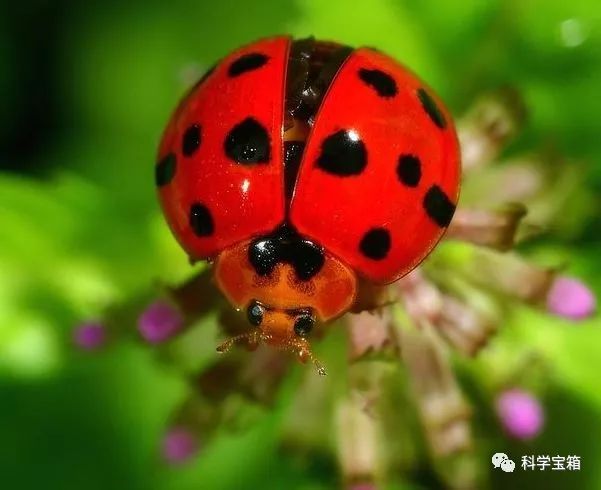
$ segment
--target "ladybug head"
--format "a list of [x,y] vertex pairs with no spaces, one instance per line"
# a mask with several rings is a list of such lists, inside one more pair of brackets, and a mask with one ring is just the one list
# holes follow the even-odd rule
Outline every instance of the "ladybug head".
[[247,318],[253,329],[246,333],[229,339],[222,343],[218,348],[218,352],[227,352],[235,343],[244,342],[253,349],[260,343],[264,343],[273,347],[293,352],[301,362],[313,361],[320,375],[325,375],[325,369],[314,357],[311,351],[308,338],[316,322],[316,317],[310,309],[284,310],[263,304],[257,300],[252,300],[246,309]]
[[293,352],[301,362],[314,361],[321,375],[326,373],[312,355],[309,342],[310,335],[320,323],[329,321],[347,312],[355,300],[357,283],[354,272],[345,265],[313,243],[300,237],[288,229],[281,229],[272,235],[234,246],[221,252],[215,261],[215,275],[218,286],[235,307],[245,311],[251,330],[247,333],[228,340],[219,347],[220,352],[227,351],[235,342],[245,342],[252,347],[262,343]]

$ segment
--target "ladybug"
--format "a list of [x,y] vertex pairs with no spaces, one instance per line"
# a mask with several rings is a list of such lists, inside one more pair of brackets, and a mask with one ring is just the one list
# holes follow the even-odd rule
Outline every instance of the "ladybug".
[[161,139],[155,171],[155,180],[162,209],[172,232],[192,261],[210,260],[216,285],[237,310],[245,310],[250,326],[249,332],[223,342],[217,351],[226,352],[235,342],[244,342],[251,348],[263,343],[292,351],[301,362],[314,361],[308,338],[318,323],[324,324],[350,311],[360,311],[363,291],[389,284],[411,271],[430,253],[450,223],[459,196],[460,160],[458,138],[448,111],[428,86],[399,62],[373,48],[354,49],[337,43],[280,36],[257,41],[228,55],[202,77],[176,109]]

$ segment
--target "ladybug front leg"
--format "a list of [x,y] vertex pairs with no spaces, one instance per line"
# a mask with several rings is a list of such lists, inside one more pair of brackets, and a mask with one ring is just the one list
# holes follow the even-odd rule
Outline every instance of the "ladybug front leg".
[[365,311],[369,311],[373,312],[382,309],[395,303],[394,295],[391,293],[389,285],[381,285],[375,284],[363,279],[358,279],[356,297],[354,303],[349,311],[352,313],[360,313]]

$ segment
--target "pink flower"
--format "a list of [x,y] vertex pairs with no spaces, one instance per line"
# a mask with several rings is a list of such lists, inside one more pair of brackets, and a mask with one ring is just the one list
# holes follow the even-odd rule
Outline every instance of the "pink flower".
[[147,342],[154,343],[160,343],[165,341],[174,336],[181,328],[183,323],[183,319],[178,309],[177,309],[169,303],[159,300],[149,305],[146,309],[140,316],[138,322],[138,329],[141,335]]
[[76,345],[82,349],[87,350],[94,350],[98,349],[104,345],[106,341],[106,331],[104,326],[100,323],[91,322],[89,323],[85,323],[80,325],[75,329],[73,337]]
[[563,276],[559,276],[555,280],[547,296],[547,308],[553,314],[573,320],[580,320],[588,317],[592,315],[596,308],[596,298],[588,287],[578,280],[574,278]]
[[506,432],[511,436],[518,439],[525,440],[531,439],[539,434],[544,424],[544,414],[543,409],[538,399],[528,392],[520,389],[515,388],[506,391],[500,394],[496,401],[496,410]]
[[162,445],[162,455],[165,461],[171,464],[180,464],[190,460],[199,450],[197,437],[189,430],[183,427],[173,427],[165,434]]

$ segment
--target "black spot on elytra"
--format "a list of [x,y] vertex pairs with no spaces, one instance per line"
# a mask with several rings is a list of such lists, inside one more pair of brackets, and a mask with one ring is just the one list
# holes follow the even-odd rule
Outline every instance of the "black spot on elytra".
[[409,187],[417,187],[421,178],[421,164],[419,158],[416,156],[407,154],[399,156],[397,167],[397,177],[399,178],[400,182]]
[[317,160],[317,166],[321,169],[329,173],[340,176],[350,176],[360,174],[364,169],[367,163],[367,152],[363,142],[354,130],[340,130],[328,136],[322,143],[321,148],[321,152]]
[[421,103],[423,108],[426,112],[430,118],[440,129],[444,129],[446,126],[446,121],[441,111],[432,97],[422,88],[419,88],[417,92],[418,97]]
[[265,65],[269,58],[265,55],[261,53],[249,53],[242,56],[233,62],[231,64],[228,69],[228,75],[231,77],[236,77],[246,72],[257,69]]
[[182,140],[182,152],[184,156],[188,157],[195,153],[200,146],[201,142],[201,127],[197,124],[193,124],[187,128],[183,135]]
[[249,261],[259,276],[265,276],[271,274],[278,263],[287,263],[291,264],[298,279],[302,281],[308,281],[320,271],[325,261],[322,249],[311,241],[301,238],[295,231],[288,227],[282,226],[271,235],[257,239],[252,242],[248,250]]
[[445,192],[438,185],[433,185],[427,192],[423,200],[423,206],[428,216],[440,227],[447,227],[450,223],[455,211],[455,204],[451,202]]
[[394,97],[398,91],[395,80],[389,75],[381,70],[361,68],[358,73],[360,79],[367,85],[376,91],[376,92],[380,97],[389,98]]
[[189,223],[195,234],[199,237],[206,237],[212,235],[214,231],[214,224],[212,216],[208,208],[204,205],[200,203],[195,203],[190,207],[189,219]]
[[385,228],[373,228],[364,234],[359,245],[360,252],[366,257],[375,260],[383,260],[387,255],[391,246],[391,240],[390,233]]
[[270,160],[270,139],[267,130],[257,121],[250,117],[233,127],[227,135],[224,144],[224,150],[227,156],[234,161],[241,164],[266,163]]
[[155,182],[156,186],[160,187],[169,184],[175,175],[177,162],[176,155],[173,153],[169,153],[159,161],[155,168]]

